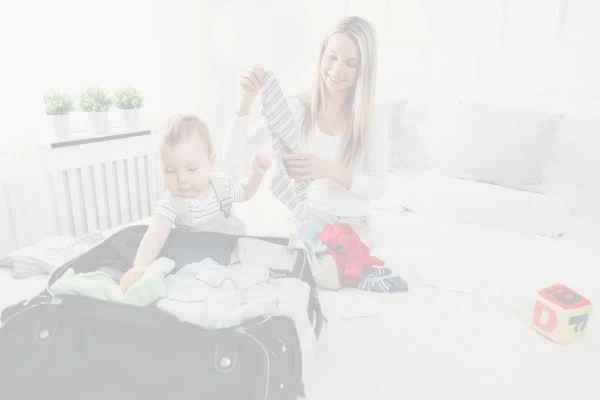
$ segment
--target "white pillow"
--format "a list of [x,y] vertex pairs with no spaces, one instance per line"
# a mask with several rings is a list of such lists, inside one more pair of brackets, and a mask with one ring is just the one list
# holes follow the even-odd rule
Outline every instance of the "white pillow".
[[420,128],[427,113],[425,105],[411,102],[403,98],[387,102],[387,116],[389,143],[389,171],[393,172],[406,168],[419,171],[429,168],[427,149],[420,133]]
[[557,136],[554,144],[553,153],[547,176],[547,181],[554,184],[568,185],[571,208],[571,215],[576,217],[600,221],[600,185],[596,184],[600,181],[600,134],[600,129],[595,130],[589,129],[589,135],[580,135],[576,137],[567,137]]
[[422,171],[429,168],[427,141],[425,141],[421,131],[422,124],[411,123],[405,122],[401,122],[402,135],[399,139],[397,145],[398,145],[397,154],[399,169],[403,167],[412,169],[418,171]]
[[449,176],[487,182],[519,189],[542,192],[543,169],[546,165],[553,139],[564,115],[555,113],[536,111],[513,107],[470,102],[461,100],[459,123],[452,143],[442,163],[442,173]]
[[398,152],[399,146],[403,139],[404,133],[404,125],[402,119],[408,100],[409,99],[394,99],[386,102],[386,111],[388,134],[389,158],[389,169],[392,170],[398,169],[402,166],[400,160]]
[[424,123],[418,125],[418,144],[419,150],[422,154],[423,162],[426,167],[422,169],[439,169],[444,158],[450,147],[452,139],[452,127],[450,124],[439,121],[431,121]]
[[438,170],[430,170],[421,174],[408,184],[399,201],[399,206],[415,212],[441,218],[482,225],[489,225],[520,232],[552,236],[558,236],[564,232],[569,219],[569,204],[567,192],[561,187],[552,188],[550,193],[537,193],[513,189],[486,183],[443,176]]
[[394,210],[398,208],[399,201],[408,184],[419,175],[418,171],[408,168],[402,167],[397,170],[388,172],[388,177],[386,189],[381,197],[372,201],[371,204],[373,209],[390,210]]

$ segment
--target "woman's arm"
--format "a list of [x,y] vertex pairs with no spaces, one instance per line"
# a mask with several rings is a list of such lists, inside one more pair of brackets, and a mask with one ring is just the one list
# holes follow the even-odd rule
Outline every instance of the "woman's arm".
[[252,152],[256,151],[260,144],[269,139],[269,131],[263,119],[257,125],[248,130],[248,115],[255,100],[263,84],[264,70],[258,67],[254,67],[241,74],[239,82],[242,94],[239,100],[238,105],[226,132],[223,144],[223,158],[226,163],[231,163],[243,157],[244,153],[248,151]]
[[379,197],[384,193],[387,183],[388,157],[388,134],[384,121],[374,119],[374,123],[366,150],[364,166],[361,171],[353,171],[341,165],[323,160],[311,154],[289,154],[284,157],[288,170],[293,177],[301,180],[330,179],[338,183],[350,192],[362,197],[374,199]]

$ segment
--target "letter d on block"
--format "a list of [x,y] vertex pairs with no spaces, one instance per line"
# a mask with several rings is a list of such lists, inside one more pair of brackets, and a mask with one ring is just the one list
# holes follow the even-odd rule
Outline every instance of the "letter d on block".
[[534,304],[534,309],[532,323],[532,328],[540,334],[557,343],[567,343],[582,338],[585,332],[587,323],[593,310],[591,303],[588,299],[562,284],[558,284],[538,291],[537,298]]
[[[555,311],[551,308],[539,301],[536,301],[533,316],[533,325],[538,328],[543,332],[550,333],[556,329],[557,323],[557,315]],[[543,322],[542,316],[546,316],[547,321]]]

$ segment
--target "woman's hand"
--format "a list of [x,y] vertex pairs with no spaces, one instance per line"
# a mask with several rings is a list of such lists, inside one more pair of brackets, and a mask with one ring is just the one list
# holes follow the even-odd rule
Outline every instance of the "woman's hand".
[[247,115],[257,94],[264,84],[265,69],[258,66],[254,66],[246,70],[240,75],[239,82],[242,92],[242,96],[237,111],[237,115]]
[[344,187],[349,190],[353,183],[354,177],[353,173],[347,170],[341,166],[321,159],[311,154],[293,153],[295,154],[288,154],[283,157],[283,163],[290,177],[300,181],[320,179],[330,179],[335,181]]
[[331,179],[333,179],[335,165],[310,154],[295,153],[285,155],[283,161],[289,176],[297,180]]
[[259,66],[254,66],[242,72],[239,79],[240,86],[245,94],[256,95],[259,90],[263,86],[264,82],[265,69]]

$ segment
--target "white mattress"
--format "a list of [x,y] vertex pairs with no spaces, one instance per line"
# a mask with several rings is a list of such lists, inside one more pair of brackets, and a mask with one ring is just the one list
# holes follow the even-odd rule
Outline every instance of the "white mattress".
[[[600,304],[600,225],[573,219],[566,236],[559,238],[550,238],[428,218],[407,212],[375,210],[373,214],[374,253],[382,257],[393,270],[409,282],[409,292],[397,294],[367,294],[376,306],[378,316],[326,322],[320,341],[314,377],[309,394],[309,399],[554,399],[575,398],[583,400],[600,399],[600,386],[595,382],[600,366],[600,316],[591,317],[584,340],[566,345],[556,345],[530,329],[532,298],[537,290],[554,283],[564,283],[588,297],[595,304]],[[13,280],[7,270],[0,269],[0,308],[34,294],[43,288],[45,279],[41,277]],[[417,275],[426,272],[472,284],[475,292],[469,295],[426,287],[420,284]],[[346,307],[361,307],[350,303]]]
[[[373,317],[338,321],[326,324],[319,345],[316,379],[312,393],[314,399],[399,399],[561,399],[572,396],[583,399],[600,399],[600,386],[595,382],[600,366],[600,317],[591,317],[584,340],[566,345],[554,344],[530,329],[535,291],[555,283],[563,283],[585,295],[595,304],[600,304],[600,225],[573,220],[567,236],[556,239],[428,218],[409,213],[375,210],[373,217],[374,238],[377,244],[374,253],[382,257],[393,270],[408,281],[410,289],[408,293],[373,295],[380,313]],[[454,282],[472,285],[474,294],[462,294],[423,286],[416,276],[426,272]]]
[[474,225],[419,215],[409,212],[375,210],[373,214],[373,236],[381,251],[391,252],[398,267],[409,265],[418,266],[461,274],[474,278],[500,280],[511,282],[531,283],[541,287],[546,284],[561,282],[592,296],[600,294],[600,223],[571,218],[566,234],[557,238],[514,232],[498,228]]

